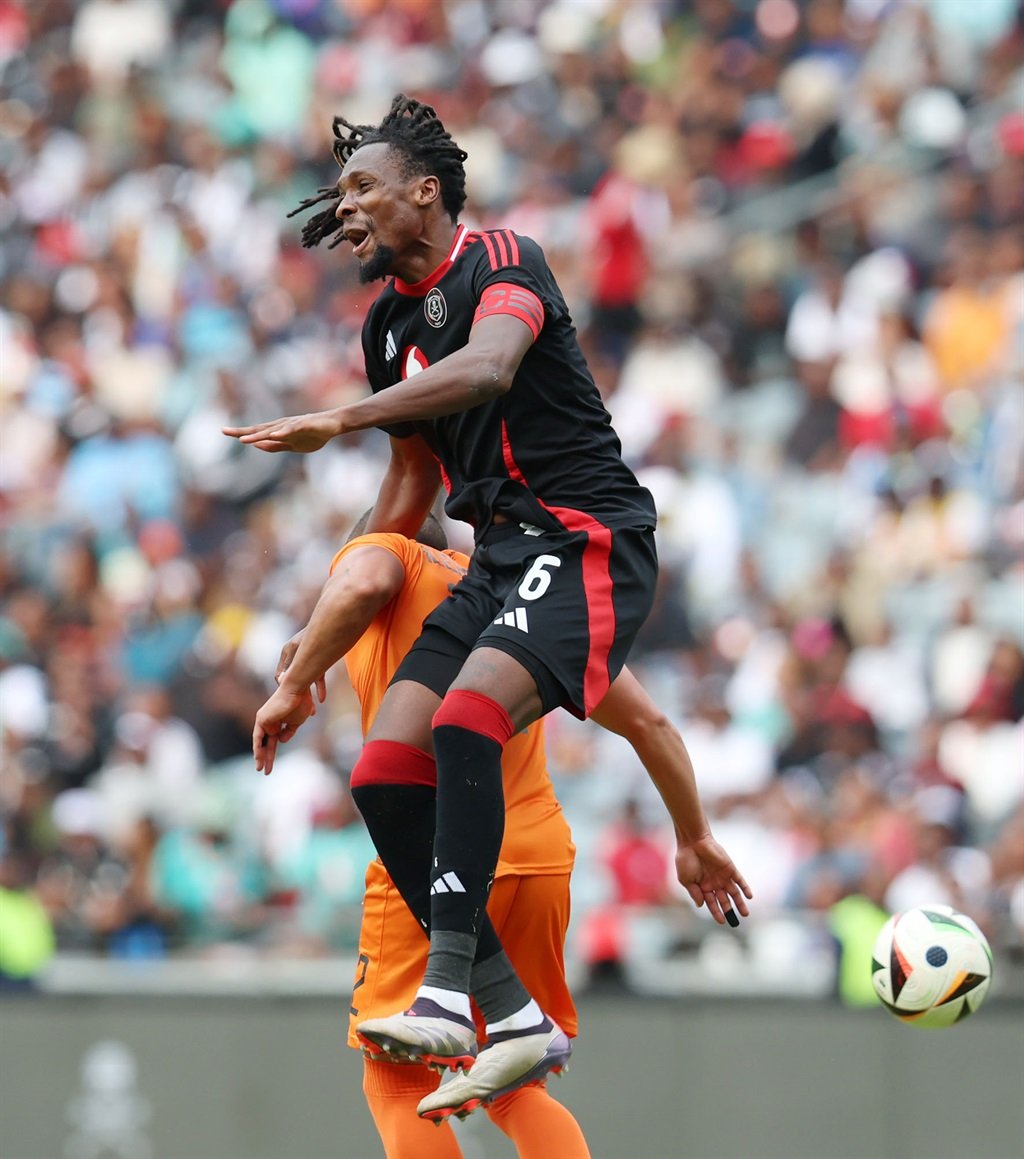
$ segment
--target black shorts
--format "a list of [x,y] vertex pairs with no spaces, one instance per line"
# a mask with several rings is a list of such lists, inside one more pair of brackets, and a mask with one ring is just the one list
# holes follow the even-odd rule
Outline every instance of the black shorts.
[[652,528],[609,529],[597,524],[589,531],[541,532],[512,523],[491,527],[474,551],[467,576],[424,622],[423,632],[395,674],[394,681],[412,679],[444,694],[471,649],[490,646],[511,655],[535,677],[545,713],[561,705],[581,718],[590,714],[622,667],[634,639],[651,608],[657,573],[657,558]]

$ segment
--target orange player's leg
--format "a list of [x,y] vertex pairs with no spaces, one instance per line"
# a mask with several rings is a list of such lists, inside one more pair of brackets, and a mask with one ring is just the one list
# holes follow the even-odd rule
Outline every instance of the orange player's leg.
[[[426,959],[427,939],[378,861],[368,866],[358,958],[350,1008],[349,1045],[359,1047],[354,1028],[360,1019],[411,1001]],[[441,1077],[421,1064],[404,1065],[364,1058],[363,1090],[387,1159],[461,1159],[461,1152],[450,1126],[438,1127],[416,1116],[418,1100],[436,1089]]]
[[560,1159],[590,1159],[591,1154],[580,1126],[569,1110],[549,1095],[544,1082],[529,1084],[498,1099],[485,1109],[488,1116],[514,1143],[519,1159],[551,1159],[554,1155]]
[[420,1063],[404,1065],[364,1058],[363,1090],[384,1148],[386,1159],[462,1159],[462,1152],[449,1124],[436,1125],[417,1116],[416,1109],[419,1100],[437,1088],[441,1076]]
[[358,1050],[362,1045],[356,1035],[356,1024],[368,1018],[381,1017],[395,1009],[402,1009],[411,1004],[422,976],[427,954],[428,940],[378,859],[367,867],[358,954],[349,1013],[348,1044]]
[[526,876],[499,876],[493,884],[488,905],[488,913],[505,950],[523,984],[542,1009],[570,1037],[576,1036],[578,1027],[576,1010],[566,981],[563,950],[570,913],[569,873],[550,875]]
[[[493,886],[489,911],[507,953],[523,983],[541,1006],[571,1037],[578,1029],[576,1012],[565,976],[563,949],[570,912],[569,874],[498,879]],[[534,1082],[503,1096],[486,1108],[489,1118],[514,1142],[520,1159],[589,1159],[590,1153],[581,1128],[570,1111],[550,1095],[545,1082]]]

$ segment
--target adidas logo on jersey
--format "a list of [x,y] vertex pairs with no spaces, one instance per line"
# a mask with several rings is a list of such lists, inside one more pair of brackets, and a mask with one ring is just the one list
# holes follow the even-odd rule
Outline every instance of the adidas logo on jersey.
[[465,893],[466,889],[454,871],[449,871],[436,879],[432,884],[430,894],[441,894],[450,892],[455,893]]
[[519,629],[525,633],[529,633],[528,623],[525,608],[519,607],[511,611],[506,612],[496,618],[493,623],[497,625],[502,625]]
[[393,333],[389,328],[386,336],[385,347],[385,352],[386,360],[390,361],[394,358],[397,352],[397,348]]

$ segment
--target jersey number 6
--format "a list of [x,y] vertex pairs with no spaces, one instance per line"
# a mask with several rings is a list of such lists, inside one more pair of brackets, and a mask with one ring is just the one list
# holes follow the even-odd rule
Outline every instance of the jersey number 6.
[[518,595],[525,600],[534,600],[540,598],[547,590],[553,578],[546,568],[556,568],[561,566],[561,560],[557,557],[547,554],[541,554],[533,563],[522,580],[518,589]]

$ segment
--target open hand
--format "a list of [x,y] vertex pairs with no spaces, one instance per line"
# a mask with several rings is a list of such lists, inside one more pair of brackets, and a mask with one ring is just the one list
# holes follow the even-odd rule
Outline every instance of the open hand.
[[751,890],[725,850],[709,834],[693,842],[679,841],[675,860],[677,877],[697,906],[706,905],[711,916],[720,924],[738,924],[735,911],[745,917],[750,915],[745,899],[753,898]]
[[272,771],[278,744],[288,742],[308,718],[316,713],[315,702],[309,689],[297,694],[279,687],[258,711],[253,732],[253,753],[257,770],[269,775]]
[[221,428],[224,434],[264,451],[272,453],[286,451],[309,453],[317,451],[333,438],[343,432],[336,412],[332,410],[281,418],[249,426]]

